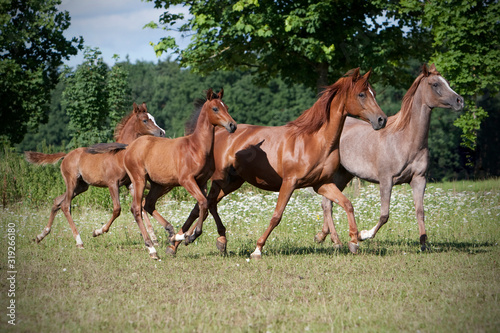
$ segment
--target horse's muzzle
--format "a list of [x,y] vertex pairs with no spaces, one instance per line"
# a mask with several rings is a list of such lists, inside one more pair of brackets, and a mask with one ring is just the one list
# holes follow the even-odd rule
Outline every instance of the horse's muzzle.
[[233,133],[235,132],[237,128],[237,124],[233,122],[229,122],[231,123],[228,123],[225,127],[229,133]]
[[374,130],[378,130],[384,128],[387,122],[387,116],[379,116],[373,121],[371,121],[371,124]]

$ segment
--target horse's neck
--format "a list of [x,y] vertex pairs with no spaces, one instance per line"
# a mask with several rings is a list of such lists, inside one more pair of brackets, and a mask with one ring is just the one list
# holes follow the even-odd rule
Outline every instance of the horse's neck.
[[211,124],[206,113],[202,110],[197,121],[196,126],[193,132],[189,138],[192,143],[196,146],[198,151],[208,153],[213,149],[213,145],[215,130],[215,126]]
[[325,151],[329,151],[337,146],[343,129],[344,124],[347,114],[345,110],[345,103],[335,104],[335,106],[332,102],[330,113],[330,117],[328,122],[322,127],[321,132],[321,136],[325,141]]
[[117,137],[116,142],[127,144],[129,144],[141,135],[134,130],[134,124],[133,117],[130,117],[129,121],[125,124],[119,133]]
[[423,102],[422,95],[418,89],[415,95],[411,109],[411,115],[409,124],[405,130],[406,131],[405,135],[410,141],[410,145],[416,149],[422,149],[428,147],[428,139],[430,123],[431,109],[425,104]]

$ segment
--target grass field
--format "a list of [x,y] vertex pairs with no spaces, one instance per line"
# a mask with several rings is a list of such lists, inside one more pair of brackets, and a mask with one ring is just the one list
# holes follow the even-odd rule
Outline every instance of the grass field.
[[[283,220],[268,240],[261,262],[248,260],[257,240],[268,225],[278,195],[274,193],[245,190],[233,194],[220,203],[219,210],[228,230],[228,257],[219,256],[215,246],[217,232],[211,216],[205,224],[204,233],[193,245],[180,247],[176,258],[165,256],[166,233],[154,222],[161,244],[158,248],[161,261],[150,260],[129,210],[128,202],[124,202],[122,213],[107,235],[92,239],[92,230],[101,226],[110,217],[110,210],[78,205],[72,211],[85,246],[84,250],[77,250],[67,222],[62,214],[57,217],[50,235],[38,245],[31,241],[46,224],[51,206],[37,207],[22,204],[0,208],[1,257],[1,308],[0,332],[130,332],[134,331],[215,332],[401,332],[500,332],[500,246],[500,179],[481,182],[462,182],[428,185],[425,200],[426,223],[431,251],[420,253],[410,186],[394,187],[389,221],[374,239],[360,243],[359,255],[353,255],[345,248],[334,251],[329,240],[318,246],[312,239],[322,226],[321,198],[304,190],[296,192],[286,209]],[[349,187],[347,193],[353,202],[359,229],[370,229],[378,220],[380,204],[377,185],[362,184]],[[177,201],[166,197],[159,205],[159,210],[178,230],[192,207],[194,201]],[[349,240],[346,213],[334,206],[334,219],[344,245]],[[9,304],[14,300],[15,326],[9,324]],[[8,247],[12,229],[15,229],[15,250],[10,253]],[[8,255],[15,256],[15,262],[8,262]]]

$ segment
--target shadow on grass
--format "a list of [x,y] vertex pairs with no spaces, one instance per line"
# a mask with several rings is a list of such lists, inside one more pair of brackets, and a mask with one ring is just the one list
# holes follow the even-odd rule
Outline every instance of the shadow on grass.
[[[416,241],[414,242],[405,240],[397,241],[383,240],[385,241],[370,241],[360,242],[359,254],[379,256],[393,255],[405,252],[408,253],[445,253],[454,252],[472,254],[487,253],[491,251],[491,248],[497,246],[494,242],[471,242],[449,241],[428,243],[428,247],[426,251],[421,251],[420,243]],[[341,249],[335,249],[332,245],[325,242],[323,245],[313,244],[305,246],[287,245],[276,245],[265,249],[265,255],[308,255],[312,254],[327,255],[352,255],[345,243]],[[248,258],[255,248],[255,241],[248,244],[240,245],[237,250],[231,250],[230,244],[228,247],[228,256],[244,257]],[[214,251],[212,255],[221,255]]]

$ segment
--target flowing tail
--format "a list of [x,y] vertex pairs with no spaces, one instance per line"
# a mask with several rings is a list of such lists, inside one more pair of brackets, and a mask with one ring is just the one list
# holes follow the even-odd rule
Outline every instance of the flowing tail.
[[25,159],[30,163],[39,165],[54,164],[59,161],[63,159],[66,155],[67,154],[63,152],[52,154],[46,154],[37,152],[27,151],[23,154],[25,154]]

